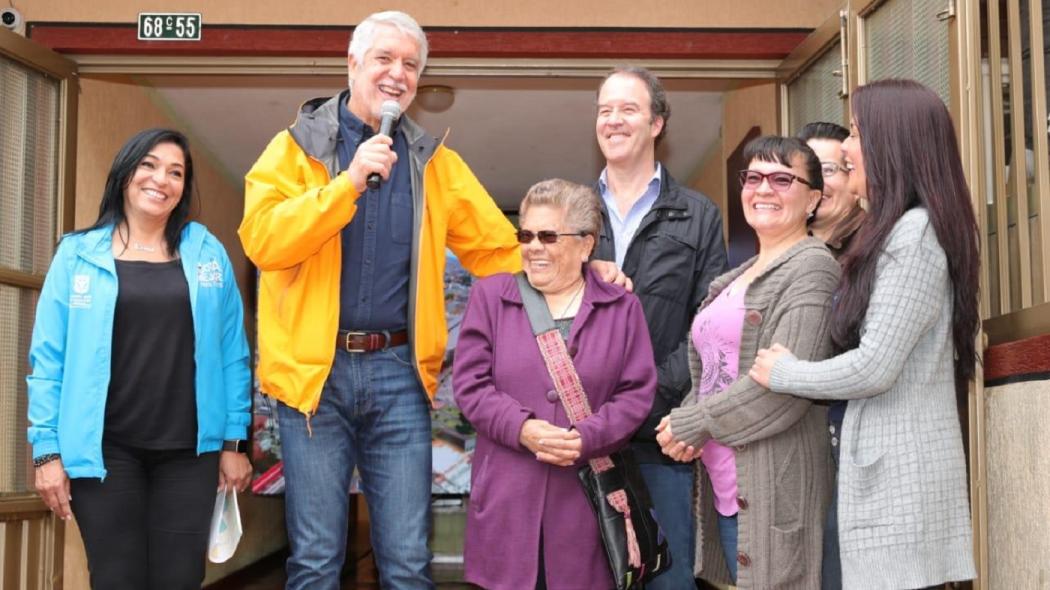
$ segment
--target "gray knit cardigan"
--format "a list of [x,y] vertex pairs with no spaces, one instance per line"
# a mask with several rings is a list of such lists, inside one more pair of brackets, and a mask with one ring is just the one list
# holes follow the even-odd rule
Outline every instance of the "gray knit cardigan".
[[[747,377],[758,349],[780,341],[803,358],[824,359],[830,351],[828,315],[832,295],[840,274],[839,266],[821,241],[808,237],[780,256],[751,282],[744,297],[746,309],[740,344],[739,377],[727,390],[698,401],[695,395],[688,395],[680,408],[671,411],[671,429],[677,439],[698,446],[713,438],[735,448],[738,486],[738,587],[753,589],[817,589],[820,585],[823,523],[830,498],[832,477],[825,408],[802,398],[772,393]],[[719,537],[711,484],[705,470],[698,466],[694,497],[697,537],[694,570],[697,576],[715,582],[729,582]],[[705,306],[755,261],[751,260],[711,282]],[[699,382],[699,362],[690,338],[690,361],[694,384]]]
[[858,348],[822,362],[809,362],[786,356],[773,365],[771,389],[813,399],[850,400],[842,426],[838,483],[838,518],[844,589],[916,588],[975,577],[965,463],[954,386],[951,289],[944,252],[923,208],[909,210],[895,225],[878,260],[876,276]]

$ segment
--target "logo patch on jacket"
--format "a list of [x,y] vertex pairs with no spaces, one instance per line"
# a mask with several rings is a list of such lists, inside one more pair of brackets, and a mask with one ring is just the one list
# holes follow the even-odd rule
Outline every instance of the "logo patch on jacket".
[[222,270],[217,260],[213,260],[209,262],[201,262],[197,264],[197,274],[199,287],[212,287],[221,288],[223,284]]
[[90,275],[74,275],[73,280],[72,289],[73,293],[70,297],[69,304],[70,308],[90,308],[92,303],[92,296],[90,293]]

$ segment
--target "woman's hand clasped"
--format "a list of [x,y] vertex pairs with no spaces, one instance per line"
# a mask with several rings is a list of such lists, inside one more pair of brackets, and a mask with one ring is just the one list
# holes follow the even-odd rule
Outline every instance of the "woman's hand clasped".
[[69,520],[73,517],[70,505],[71,498],[69,478],[60,459],[56,459],[35,468],[35,487],[45,504],[60,518],[64,520]]
[[700,457],[702,453],[702,449],[697,449],[680,441],[676,440],[672,432],[670,422],[669,416],[664,416],[656,428],[657,435],[656,440],[660,444],[662,452],[674,460],[685,463],[694,461]]
[[222,451],[220,456],[219,473],[219,490],[225,490],[230,486],[234,487],[237,491],[244,491],[250,482],[252,472],[252,468],[247,456],[243,453],[227,451]]
[[519,443],[533,453],[537,460],[557,466],[570,466],[580,455],[582,448],[582,440],[578,431],[561,428],[541,419],[530,419],[525,421],[519,434]]
[[763,387],[769,388],[771,372],[773,367],[777,360],[786,355],[790,355],[792,351],[778,343],[774,343],[770,349],[759,349],[754,363],[748,374],[750,378]]

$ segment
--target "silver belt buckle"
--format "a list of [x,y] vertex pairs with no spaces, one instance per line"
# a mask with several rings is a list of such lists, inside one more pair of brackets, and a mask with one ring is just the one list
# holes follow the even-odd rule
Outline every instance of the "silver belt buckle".
[[359,332],[349,331],[345,333],[344,342],[344,348],[346,352],[351,353],[362,353],[366,351],[362,349],[357,349],[351,348],[350,343],[350,338],[353,336],[364,336],[367,334],[364,332]]
[[[371,338],[373,335],[378,336],[382,336],[383,340],[382,344],[372,350],[382,350],[389,347],[391,340],[391,336],[389,330],[383,330],[378,332],[371,332],[349,331],[345,333],[344,349],[349,353],[358,353],[371,352],[367,348],[367,344],[371,344]],[[361,336],[366,338],[366,349],[354,349],[350,347],[350,338],[354,336]]]

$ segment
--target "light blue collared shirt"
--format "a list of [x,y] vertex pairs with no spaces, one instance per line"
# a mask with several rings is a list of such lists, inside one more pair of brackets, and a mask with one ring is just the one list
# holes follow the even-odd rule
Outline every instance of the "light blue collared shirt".
[[654,173],[645,191],[641,196],[632,206],[625,217],[621,217],[614,196],[608,186],[607,179],[607,169],[603,169],[599,179],[599,186],[601,197],[609,213],[614,242],[616,263],[617,267],[622,269],[628,247],[642,220],[651,209],[660,193],[661,187],[661,164],[656,162]]

